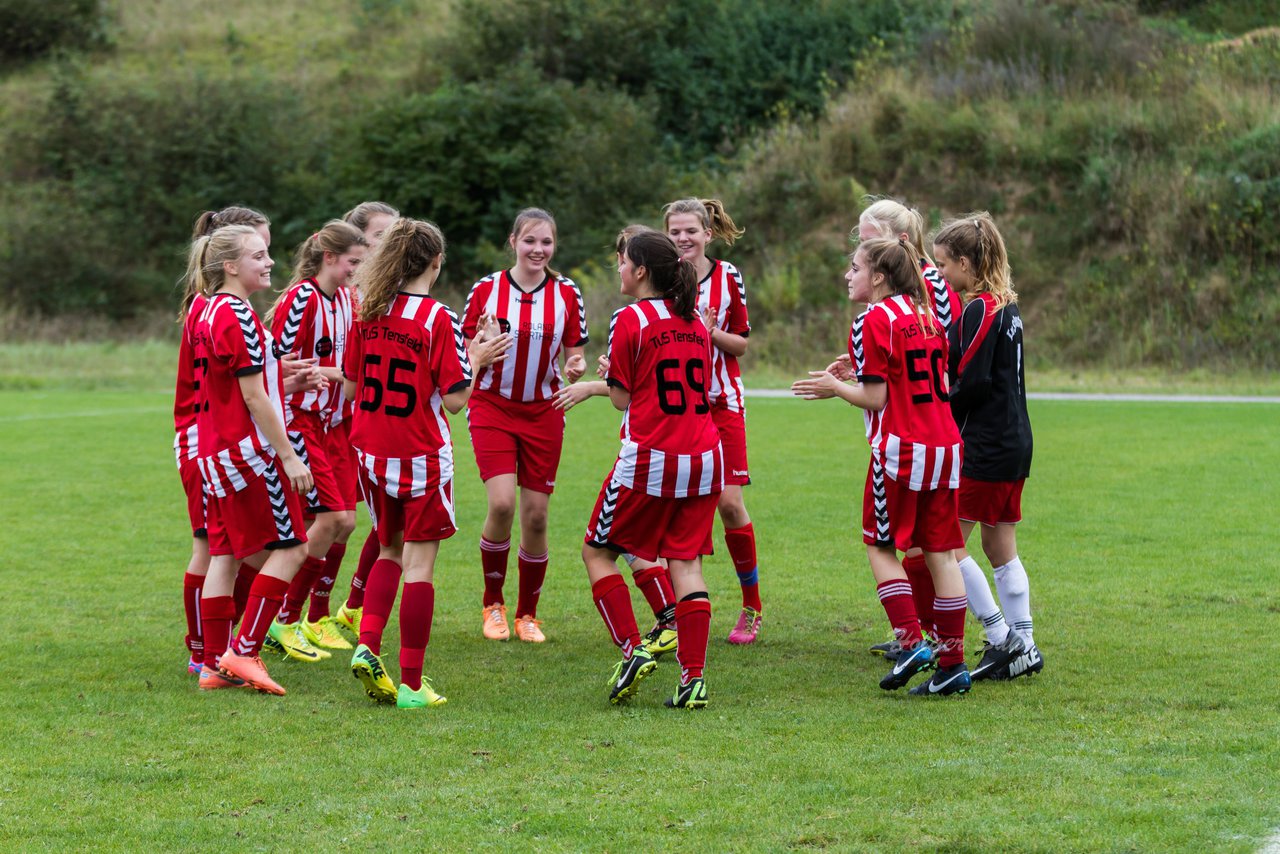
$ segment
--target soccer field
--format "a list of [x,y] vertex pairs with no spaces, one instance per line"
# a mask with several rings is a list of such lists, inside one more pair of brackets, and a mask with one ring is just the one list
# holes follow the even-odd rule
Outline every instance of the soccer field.
[[[837,402],[751,401],[748,419],[754,483],[746,498],[759,535],[765,621],[761,644],[733,649],[722,641],[738,611],[737,584],[720,539],[706,569],[714,610],[707,674],[711,705],[703,714],[662,708],[679,672],[668,658],[627,708],[609,706],[606,682],[616,656],[594,607],[578,554],[587,516],[617,447],[618,414],[601,399],[574,409],[551,513],[552,562],[540,610],[550,642],[540,646],[483,641],[479,629],[481,579],[476,546],[485,506],[462,418],[456,417],[458,535],[443,546],[436,574],[437,610],[425,670],[450,700],[444,708],[410,714],[368,702],[340,654],[324,664],[275,663],[271,672],[290,692],[285,699],[229,690],[203,696],[185,670],[180,580],[190,551],[183,498],[172,458],[170,396],[136,392],[0,391],[0,594],[10,629],[1,651],[0,842],[7,848],[297,850],[369,847],[418,849],[667,850],[1256,850],[1280,823],[1280,681],[1271,669],[1278,651],[1280,408],[1273,406],[1033,401],[1036,453],[1019,547],[1031,577],[1036,638],[1047,664],[1041,677],[978,685],[968,696],[927,701],[876,687],[885,664],[865,649],[888,635],[856,524],[867,456],[859,412]],[[363,511],[336,594],[344,591],[369,522]],[[968,659],[982,643],[970,618]]]

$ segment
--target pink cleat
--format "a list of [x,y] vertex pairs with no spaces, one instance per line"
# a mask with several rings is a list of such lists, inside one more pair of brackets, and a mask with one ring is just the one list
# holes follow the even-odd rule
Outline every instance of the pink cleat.
[[762,618],[762,613],[748,607],[743,607],[736,625],[729,634],[727,639],[730,644],[746,645],[754,643],[757,639],[761,628]]

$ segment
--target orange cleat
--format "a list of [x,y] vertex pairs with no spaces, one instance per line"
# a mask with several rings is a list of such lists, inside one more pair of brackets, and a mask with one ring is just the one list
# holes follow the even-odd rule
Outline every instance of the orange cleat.
[[260,692],[281,696],[286,694],[286,690],[270,677],[262,661],[257,655],[243,656],[228,650],[220,659],[220,671],[223,675],[238,678]]
[[198,686],[200,690],[215,690],[227,688],[242,688],[249,687],[248,683],[238,677],[226,675],[208,666],[203,666],[199,676]]
[[509,639],[510,632],[506,617],[506,605],[496,604],[486,606],[482,609],[483,623],[483,635],[486,639],[505,641]]
[[516,617],[514,624],[514,631],[519,640],[532,643],[543,643],[546,639],[540,628],[542,622],[529,615]]

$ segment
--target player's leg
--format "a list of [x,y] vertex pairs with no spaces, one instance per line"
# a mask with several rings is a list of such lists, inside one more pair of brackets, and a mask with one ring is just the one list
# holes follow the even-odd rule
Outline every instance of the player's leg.
[[399,657],[401,680],[397,695],[397,706],[406,710],[443,705],[448,700],[436,691],[430,680],[423,675],[425,653],[429,640],[434,611],[435,591],[433,580],[434,566],[439,547],[439,541],[406,541],[403,552],[404,580],[399,616],[401,643]]
[[[510,636],[503,589],[508,568],[511,535],[516,509],[516,475],[514,471],[490,477],[484,481],[487,504],[486,516],[479,543],[484,585],[482,601],[482,633],[486,639],[506,641]],[[497,431],[483,431],[490,434]]]
[[702,555],[712,551],[712,535],[717,498],[714,494],[680,499],[663,499],[671,509],[659,546],[670,568],[677,603],[676,618],[680,640],[676,654],[681,667],[680,679],[674,693],[666,702],[667,707],[692,709],[705,708],[708,699],[704,674],[711,618],[711,606],[702,570]]
[[735,569],[742,597],[742,608],[737,621],[727,640],[735,644],[751,644],[757,639],[762,623],[762,603],[760,599],[756,539],[753,525],[744,503],[742,485],[726,483],[718,501],[718,507],[725,531],[725,542]]
[[187,634],[184,640],[189,653],[188,672],[198,676],[201,671],[204,660],[204,649],[201,607],[202,594],[210,564],[210,557],[207,536],[193,536],[192,545],[192,553],[183,577],[183,600],[187,629]]
[[379,703],[391,703],[396,701],[397,693],[396,685],[387,672],[381,657],[381,646],[386,625],[394,605],[402,574],[403,528],[402,516],[396,513],[397,500],[381,493],[377,499],[378,503],[377,516],[379,528],[380,553],[371,570],[366,591],[358,639],[351,661],[352,674],[361,682],[367,696]]
[[964,630],[967,605],[964,580],[955,558],[955,550],[963,548],[964,542],[959,521],[957,490],[945,488],[915,492],[916,505],[912,531],[913,541],[921,544],[936,594],[933,607],[938,642],[936,670],[931,679],[911,689],[912,695],[937,696],[966,693],[971,686],[971,677],[964,660]]
[[1043,657],[1034,641],[1028,578],[1026,571],[1017,553],[1016,522],[982,527],[984,552],[995,568],[993,573],[1000,600],[1012,628],[1011,635],[1021,639],[1022,649],[1016,650],[1003,670],[997,675],[1011,678],[1040,672],[1044,666]]
[[547,535],[549,494],[522,486],[520,493],[520,513],[521,535],[518,556],[519,594],[514,625],[515,633],[520,640],[530,642],[543,642],[545,638],[540,627],[542,622],[537,619],[537,607],[548,566],[549,556]]
[[593,601],[615,646],[621,650],[623,657],[615,666],[610,679],[610,702],[616,704],[634,695],[640,682],[656,668],[656,662],[642,644],[628,589],[623,576],[616,566],[617,553],[609,548],[588,543],[583,546],[582,555],[590,583]]
[[659,561],[648,561],[625,552],[622,556],[632,573],[633,580],[653,611],[655,620],[653,628],[643,637],[643,645],[655,659],[676,650],[678,641],[675,619],[676,599],[670,573],[665,564]]
[[330,599],[345,552],[345,543],[355,528],[355,511],[345,509],[336,513],[339,523],[335,537],[323,559],[323,568],[311,589],[307,612],[303,620],[304,631],[313,643],[328,649],[351,649],[351,645],[339,631],[338,624],[331,615]]

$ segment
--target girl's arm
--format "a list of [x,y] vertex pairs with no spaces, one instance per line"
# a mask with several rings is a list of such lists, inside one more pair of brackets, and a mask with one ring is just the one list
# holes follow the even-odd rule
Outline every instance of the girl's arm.
[[718,327],[716,323],[716,317],[710,308],[702,309],[701,318],[708,331],[711,343],[727,355],[735,357],[740,357],[746,353],[749,341],[746,336],[729,332]]
[[609,394],[609,388],[604,380],[577,382],[563,387],[553,395],[553,408],[565,411],[593,396],[604,396]]
[[313,487],[313,479],[311,473],[294,451],[287,437],[284,426],[273,407],[263,384],[262,375],[257,372],[238,377],[241,394],[253,420],[275,451],[295,492],[305,493]]
[[574,347],[565,347],[564,352],[566,356],[564,367],[564,374],[567,381],[572,384],[577,382],[586,371],[586,365],[583,345]]
[[631,394],[628,390],[617,385],[608,385],[608,394],[613,405],[618,411],[626,411],[629,406]]
[[793,394],[808,400],[825,399],[837,397],[855,406],[871,411],[879,411],[884,408],[887,398],[887,386],[882,382],[849,384],[841,381],[828,371],[810,371],[810,379],[796,381],[791,387]]

